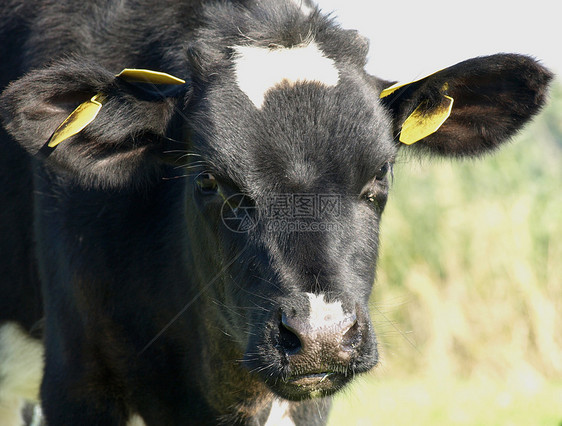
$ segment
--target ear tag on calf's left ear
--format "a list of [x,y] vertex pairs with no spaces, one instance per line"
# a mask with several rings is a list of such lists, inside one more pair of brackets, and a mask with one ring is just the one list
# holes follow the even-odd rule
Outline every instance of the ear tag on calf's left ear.
[[[436,132],[450,116],[454,101],[452,97],[443,94],[442,103],[436,108],[428,109],[428,101],[422,102],[404,122],[400,132],[399,141],[407,145],[411,145]],[[441,71],[437,72],[409,83],[397,83],[385,89],[380,93],[379,98],[382,99],[391,95],[400,89],[421,81]],[[446,93],[448,89],[448,83],[445,83],[440,91]]]
[[419,80],[415,81],[406,83],[399,83],[393,84],[393,85],[382,90],[379,96],[380,100],[390,95],[399,89],[415,82]]
[[87,101],[79,105],[63,122],[55,131],[52,135],[47,144],[48,148],[54,148],[63,141],[80,132],[94,120],[98,114],[105,100],[105,96],[101,94],[97,94]]
[[444,95],[442,104],[430,111],[426,111],[427,105],[427,101],[422,102],[404,122],[400,134],[399,141],[407,145],[410,145],[436,132],[449,117],[451,113],[454,101],[452,97]]
[[414,83],[420,82],[425,79],[434,75],[444,70],[442,69],[412,81],[404,83],[398,82],[382,90],[379,96],[380,99],[384,98],[391,95],[392,94],[398,90],[402,88],[410,85]]
[[122,79],[125,81],[133,83],[141,83],[164,84],[181,85],[187,82],[184,80],[166,73],[143,69],[136,69],[126,68],[115,76]]

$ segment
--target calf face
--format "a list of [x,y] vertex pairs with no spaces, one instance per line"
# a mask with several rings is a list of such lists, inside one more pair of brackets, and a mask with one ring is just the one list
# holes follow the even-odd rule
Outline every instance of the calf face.
[[[117,76],[100,61],[76,57],[57,61],[12,83],[1,96],[5,125],[12,136],[42,161],[51,183],[70,198],[89,191],[120,193],[138,200],[164,186],[177,187],[186,200],[173,224],[160,224],[162,232],[151,231],[159,241],[174,240],[178,258],[160,257],[156,247],[149,265],[127,257],[139,275],[150,266],[150,277],[177,259],[187,262],[186,274],[173,279],[173,285],[193,289],[194,298],[178,302],[161,289],[154,306],[185,304],[179,313],[162,308],[145,311],[151,322],[161,324],[164,315],[177,327],[173,335],[197,336],[196,341],[177,340],[173,359],[184,353],[195,358],[197,366],[188,372],[199,395],[221,415],[237,409],[254,389],[264,383],[276,395],[293,401],[331,394],[377,363],[377,345],[368,313],[368,301],[375,278],[380,220],[387,199],[392,165],[400,149],[451,157],[476,156],[493,149],[514,134],[543,104],[551,74],[531,59],[514,54],[472,59],[413,83],[382,92],[392,85],[364,73],[367,43],[354,32],[343,31],[317,12],[303,11],[297,4],[268,1],[242,8],[233,4],[207,5],[182,63],[172,64],[186,85],[138,84]],[[104,101],[95,119],[80,132],[53,149],[43,144],[78,104],[97,95]],[[84,318],[100,309],[79,282],[54,282],[53,276],[44,276],[51,289],[67,285],[80,301]],[[422,126],[446,110],[442,125],[416,138],[402,126],[413,117]],[[156,356],[160,341],[152,336],[124,351]],[[84,259],[68,259],[79,272]],[[409,147],[398,142],[407,132]],[[111,300],[116,311],[126,302]],[[238,383],[224,379],[225,375],[243,379]],[[128,401],[133,410],[140,410],[139,403]],[[132,329],[137,325],[128,323],[120,327]],[[116,238],[128,238],[125,229]],[[169,294],[184,294],[174,287]],[[98,211],[80,213],[94,217]]]
[[[376,89],[369,87],[359,68],[343,65],[339,70],[334,60],[327,58],[317,45],[310,43],[283,49],[256,47],[245,49],[234,47],[233,70],[224,69],[208,87],[199,107],[206,113],[193,118],[191,130],[194,148],[202,157],[194,157],[194,165],[203,158],[207,161],[192,178],[196,190],[190,214],[193,246],[213,254],[211,262],[201,262],[197,267],[207,266],[201,276],[211,276],[236,257],[216,296],[228,309],[217,309],[213,316],[221,321],[222,327],[233,336],[244,353],[244,364],[263,379],[276,393],[286,398],[297,399],[334,392],[358,373],[370,369],[377,361],[376,343],[368,315],[368,300],[374,280],[379,220],[387,198],[389,169],[398,148],[392,141],[389,117],[378,102]],[[247,215],[251,225],[247,231],[233,229],[236,220]],[[247,89],[244,82],[256,78],[258,90]],[[309,61],[298,63],[301,57],[308,57]]]

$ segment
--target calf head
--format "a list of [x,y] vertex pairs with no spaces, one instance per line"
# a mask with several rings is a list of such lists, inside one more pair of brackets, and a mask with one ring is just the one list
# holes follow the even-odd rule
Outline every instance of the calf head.
[[[44,161],[50,168],[78,185],[138,190],[172,173],[169,164],[174,161],[187,171],[183,184],[190,197],[185,212],[192,276],[186,278],[186,285],[197,286],[208,312],[204,322],[210,336],[221,329],[238,358],[229,361],[265,383],[276,395],[295,400],[334,393],[356,375],[377,364],[377,344],[368,313],[368,301],[375,278],[380,220],[387,199],[392,166],[399,150],[453,157],[476,156],[496,148],[541,109],[551,74],[530,58],[517,55],[499,55],[469,60],[410,84],[382,92],[393,84],[365,74],[367,43],[354,32],[342,30],[317,12],[305,14],[296,6],[268,2],[267,11],[257,6],[242,14],[236,5],[209,8],[205,25],[188,51],[185,64],[174,64],[175,73],[190,82],[163,96],[149,96],[137,87],[131,88],[100,65],[76,57],[31,73],[9,86],[2,96],[4,123],[11,134],[34,155],[77,104],[101,92],[108,99],[93,122],[78,134],[60,144]],[[423,123],[441,115],[437,128],[418,132],[408,146],[400,142],[404,123],[409,119]],[[170,152],[171,140],[180,140],[184,150],[176,159]]]
[[[368,313],[368,301],[375,278],[380,220],[387,199],[393,163],[400,148],[452,157],[475,156],[493,149],[508,138],[542,106],[550,74],[528,57],[503,55],[470,60],[408,85],[387,91],[389,84],[364,73],[367,44],[354,32],[335,31],[331,23],[320,18],[292,17],[290,29],[275,20],[281,13],[268,15],[268,28],[282,28],[277,34],[265,33],[248,22],[230,20],[216,10],[206,30],[214,35],[200,40],[222,40],[193,46],[192,67],[197,70],[195,98],[200,102],[189,122],[193,147],[206,161],[193,178],[195,190],[191,238],[204,253],[211,253],[204,276],[212,276],[230,264],[213,296],[227,307],[213,314],[243,352],[243,363],[281,397],[296,400],[336,392],[357,373],[365,372],[377,363],[377,345]],[[403,123],[410,117],[425,122],[440,114],[451,97],[455,105],[436,132],[421,132],[421,138],[408,147],[400,142]]]

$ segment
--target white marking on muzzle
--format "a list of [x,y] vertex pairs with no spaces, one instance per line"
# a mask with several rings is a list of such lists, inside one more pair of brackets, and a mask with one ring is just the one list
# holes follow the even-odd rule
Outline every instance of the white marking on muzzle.
[[312,42],[305,45],[292,48],[277,48],[273,49],[253,46],[234,46],[236,53],[234,60],[235,64],[235,72],[238,86],[248,97],[258,109],[262,108],[267,92],[282,83],[293,85],[298,82],[316,82],[331,88],[339,83],[339,72],[333,60],[326,57],[316,43]]
[[310,307],[309,319],[309,324],[312,330],[327,328],[337,325],[346,320],[346,316],[341,301],[337,301],[329,303],[325,299],[325,295],[321,294],[317,295],[310,293],[306,293],[309,299]]
[[268,418],[264,426],[295,426],[294,422],[290,416],[290,406],[289,402],[277,399],[274,399],[270,411]]

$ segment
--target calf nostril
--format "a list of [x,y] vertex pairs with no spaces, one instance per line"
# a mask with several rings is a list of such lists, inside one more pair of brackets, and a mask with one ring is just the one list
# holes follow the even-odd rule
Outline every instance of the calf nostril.
[[287,318],[283,312],[279,326],[279,343],[284,352],[289,355],[293,355],[298,353],[302,348],[302,343],[298,336],[288,324]]
[[343,334],[341,342],[341,346],[345,349],[355,349],[360,342],[360,329],[359,324],[355,315],[354,315],[351,326]]

